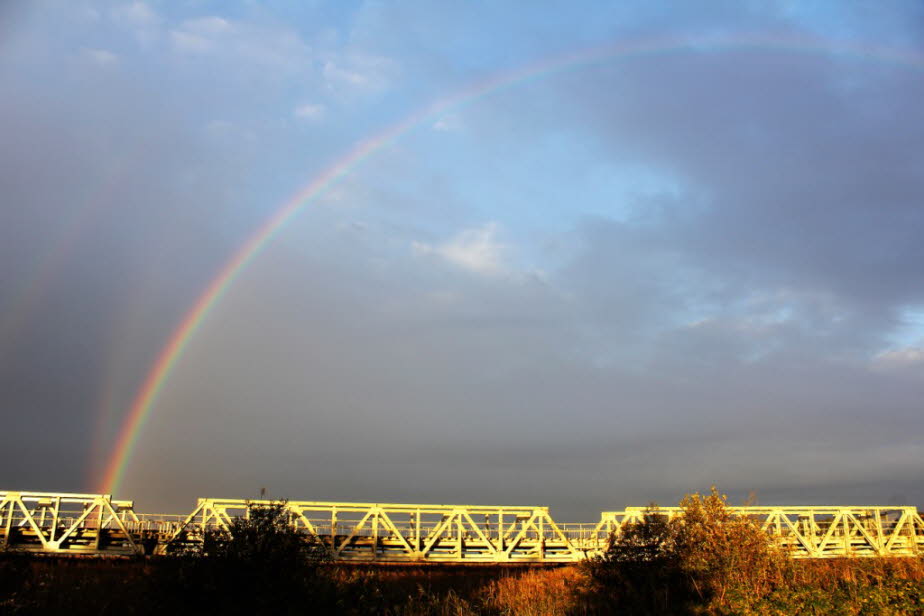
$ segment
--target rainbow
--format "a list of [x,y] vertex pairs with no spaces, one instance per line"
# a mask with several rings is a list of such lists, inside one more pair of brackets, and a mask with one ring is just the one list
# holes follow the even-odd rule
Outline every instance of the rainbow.
[[124,420],[99,488],[100,493],[111,494],[118,490],[140,434],[162,389],[188,344],[212,309],[222,298],[239,275],[305,206],[320,196],[364,161],[397,138],[429,119],[434,119],[452,110],[457,110],[486,96],[533,79],[602,61],[652,54],[680,52],[709,52],[750,49],[800,53],[829,53],[882,61],[919,68],[924,67],[924,56],[906,51],[862,45],[849,42],[770,35],[741,33],[727,36],[648,39],[589,48],[500,73],[428,105],[376,135],[361,142],[283,204],[237,250],[200,295],[176,328],[152,365]]

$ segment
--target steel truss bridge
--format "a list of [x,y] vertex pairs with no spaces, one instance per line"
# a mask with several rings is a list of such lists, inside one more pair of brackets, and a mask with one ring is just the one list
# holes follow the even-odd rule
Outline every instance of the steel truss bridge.
[[[563,563],[579,561],[603,552],[612,535],[618,535],[626,524],[644,520],[652,511],[645,507],[629,507],[620,511],[603,512],[598,523],[560,524],[553,520],[547,507],[504,507],[287,501],[284,505],[292,528],[317,538],[329,549],[335,561],[397,563]],[[169,553],[168,547],[183,542],[200,542],[208,530],[227,530],[235,517],[248,517],[250,507],[274,505],[277,501],[203,498],[189,515],[147,514],[136,512],[132,501],[112,499],[111,495],[0,491],[0,549],[62,555],[131,556]],[[801,507],[734,507],[732,515],[752,517],[796,558],[919,556],[924,554],[924,521],[915,507],[843,506],[809,506]],[[681,514],[678,507],[657,508],[657,514],[671,518]]]

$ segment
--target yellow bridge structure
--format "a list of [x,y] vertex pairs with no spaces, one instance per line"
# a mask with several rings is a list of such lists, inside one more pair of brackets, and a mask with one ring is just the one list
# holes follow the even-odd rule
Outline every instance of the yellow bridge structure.
[[[653,511],[646,507],[628,507],[620,511],[603,512],[596,523],[556,523],[546,507],[436,505],[285,501],[284,506],[291,528],[315,538],[326,546],[335,561],[367,563],[574,563],[602,553],[627,524],[641,521]],[[203,498],[189,515],[147,514],[136,512],[132,501],[112,499],[111,495],[0,491],[0,551],[8,550],[61,555],[132,556],[169,554],[171,544],[200,542],[208,531],[228,529],[235,518],[247,518],[252,507],[275,505],[279,501]],[[849,506],[733,506],[732,515],[749,516],[797,558],[880,557],[924,555],[924,521],[915,507]],[[660,507],[655,513],[670,518],[681,514],[679,507]]]

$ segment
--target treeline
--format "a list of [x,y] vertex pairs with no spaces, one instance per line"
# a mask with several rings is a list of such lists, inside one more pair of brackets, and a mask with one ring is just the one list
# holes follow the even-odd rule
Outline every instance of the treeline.
[[0,556],[0,613],[21,614],[212,614],[315,614],[458,615],[683,614],[726,615],[857,614],[924,614],[924,562],[921,558],[793,560],[768,537],[754,519],[732,515],[724,496],[713,490],[709,495],[690,495],[681,502],[683,514],[670,519],[651,509],[643,522],[626,526],[601,557],[575,566],[529,570],[494,567],[357,567],[332,564],[323,545],[289,529],[283,506],[251,508],[248,519],[235,520],[228,531],[210,533],[203,542],[178,543],[172,557],[130,561],[108,561],[27,556],[13,553]]

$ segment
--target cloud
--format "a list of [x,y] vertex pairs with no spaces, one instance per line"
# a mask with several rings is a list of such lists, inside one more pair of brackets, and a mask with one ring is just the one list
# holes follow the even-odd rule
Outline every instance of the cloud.
[[142,47],[148,48],[158,39],[163,19],[158,13],[147,4],[139,1],[114,6],[109,13],[113,22],[122,27],[131,31]]
[[313,103],[307,103],[297,106],[293,113],[295,117],[300,119],[314,121],[321,119],[325,114],[326,108],[323,104]]
[[881,352],[874,356],[871,367],[875,370],[884,372],[913,370],[918,371],[924,367],[924,348],[914,347],[904,347],[906,348],[891,349]]
[[215,16],[208,16],[199,18],[183,21],[182,28],[188,31],[210,36],[219,36],[231,32],[233,28],[232,24],[227,20],[221,17]]
[[111,14],[114,20],[126,24],[139,28],[151,28],[157,26],[162,22],[162,18],[146,3],[139,1],[128,3],[118,5],[112,9]]
[[222,18],[214,16],[210,16],[183,21],[178,28],[171,29],[170,34],[171,41],[175,49],[182,53],[206,53],[218,50],[222,38],[234,31],[230,22]]
[[475,273],[490,276],[497,276],[507,272],[505,256],[509,249],[497,239],[499,225],[495,222],[490,222],[480,227],[463,230],[442,243],[434,245],[420,242],[412,242],[413,253],[419,256],[434,255],[456,266]]
[[174,30],[169,33],[174,49],[184,53],[201,53],[208,52],[214,49],[214,43],[210,38],[181,30]]
[[349,52],[341,54],[330,55],[323,65],[322,74],[328,89],[334,93],[343,94],[371,94],[378,93],[388,88],[398,75],[399,71],[398,63],[394,60],[386,57],[359,52]]
[[317,55],[297,31],[284,24],[276,23],[258,23],[215,16],[208,16],[183,20],[169,30],[170,45],[179,60],[193,61],[209,67],[209,79],[236,80],[252,83],[259,82],[261,88],[290,88],[292,83],[301,83],[309,80],[316,71]]
[[[463,131],[456,110],[406,131],[361,159],[280,227],[213,306],[164,385],[122,489],[144,509],[188,510],[206,492],[245,496],[260,484],[291,498],[546,503],[564,518],[589,521],[601,509],[675,498],[716,481],[728,491],[757,489],[763,502],[883,501],[897,492],[924,499],[912,462],[921,456],[921,286],[924,123],[920,75],[914,67],[821,51],[727,46],[619,56],[517,80],[465,102]],[[0,150],[0,181],[8,207],[0,209],[0,312],[17,312],[0,345],[0,404],[29,409],[4,423],[0,480],[32,489],[94,489],[75,460],[106,456],[125,411],[172,331],[231,256],[310,180],[408,113],[490,78],[565,52],[634,40],[674,40],[706,30],[803,33],[766,4],[754,11],[735,1],[702,10],[615,2],[587,21],[585,6],[566,3],[525,12],[494,2],[489,17],[461,2],[450,11],[403,3],[210,5],[121,2],[96,23],[40,2],[0,40],[0,132],[11,146]],[[16,463],[42,425],[58,425],[46,457],[25,469]],[[139,31],[158,45],[125,45]],[[531,275],[522,262],[541,264],[544,276]]]
[[90,61],[95,64],[102,67],[110,67],[119,63],[119,56],[111,51],[104,49],[96,49],[86,48],[82,50],[82,55]]
[[436,120],[432,125],[433,130],[441,132],[456,132],[462,129],[463,125],[460,117],[456,114],[448,114],[450,115],[445,115]]

